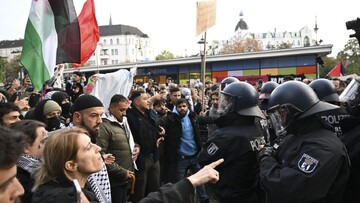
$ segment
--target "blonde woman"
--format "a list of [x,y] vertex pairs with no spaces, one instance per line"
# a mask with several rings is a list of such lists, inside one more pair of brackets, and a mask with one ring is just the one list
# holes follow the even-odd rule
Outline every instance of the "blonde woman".
[[86,130],[81,128],[74,128],[62,131],[49,137],[44,150],[44,159],[37,176],[33,190],[34,192],[32,202],[35,203],[39,202],[43,203],[50,202],[76,202],[77,197],[76,196],[73,180],[77,179],[82,190],[81,195],[82,202],[98,202],[95,195],[87,185],[88,176],[93,173],[102,170],[103,162],[100,152],[101,148],[91,142],[90,136]]
[[[33,194],[32,203],[57,203],[80,202],[84,203],[93,202],[99,202],[93,192],[87,184],[88,176],[93,173],[102,170],[103,163],[100,151],[100,147],[92,143],[90,137],[85,129],[75,127],[68,130],[61,131],[50,136],[46,143],[44,150],[44,159],[38,173],[33,190]],[[141,203],[154,202],[174,203],[189,202],[191,196],[193,195],[194,187],[208,183],[216,183],[219,179],[219,174],[214,168],[225,160],[221,159],[206,166],[197,173],[182,180],[175,184],[167,184],[160,188],[160,192],[155,192],[151,193],[141,201]],[[74,179],[77,179],[81,188],[81,201],[77,200],[75,189],[73,182]]]

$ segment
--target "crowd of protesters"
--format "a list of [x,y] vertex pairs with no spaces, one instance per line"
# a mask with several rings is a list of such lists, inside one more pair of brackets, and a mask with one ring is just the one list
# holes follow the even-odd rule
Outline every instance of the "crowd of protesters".
[[[86,78],[82,72],[75,71],[69,80],[62,83],[55,78],[45,84],[41,92],[34,91],[28,76],[22,81],[15,79],[9,87],[0,91],[0,153],[0,202],[15,201],[19,198],[21,202],[74,202],[80,198],[85,202],[133,202],[230,202],[360,202],[360,174],[356,171],[360,168],[359,125],[360,99],[357,94],[360,83],[360,78],[343,81],[336,78],[296,81],[291,76],[285,77],[282,84],[259,80],[253,85],[229,76],[217,84],[208,78],[204,84],[197,80],[182,85],[176,84],[170,76],[163,85],[150,78],[144,83],[133,83],[129,95],[113,94],[109,106],[105,107],[100,99],[90,94],[97,84],[97,75]],[[76,178],[81,190],[76,192],[73,182]],[[10,152],[11,158],[5,158]]]

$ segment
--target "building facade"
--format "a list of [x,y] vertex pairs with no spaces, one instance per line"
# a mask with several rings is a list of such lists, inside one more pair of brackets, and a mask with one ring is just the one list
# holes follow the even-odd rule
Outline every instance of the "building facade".
[[8,40],[0,41],[0,58],[7,60],[9,62],[15,57],[21,54],[23,42],[23,39],[18,39],[20,40]]
[[232,38],[225,40],[217,40],[211,44],[218,44],[211,47],[217,47],[216,50],[211,50],[212,54],[217,54],[223,49],[224,45],[228,44],[232,44],[234,41],[243,39],[248,38],[252,38],[261,42],[263,50],[272,50],[284,43],[289,44],[293,47],[307,47],[317,45],[316,39],[314,38],[315,34],[313,30],[307,26],[304,27],[297,31],[287,31],[279,32],[276,28],[272,31],[257,33],[251,32],[248,25],[244,19],[243,13],[241,10],[240,14],[240,18],[238,22],[235,27],[234,35]]
[[138,28],[126,25],[113,25],[110,23],[109,25],[99,26],[100,34],[100,39],[96,50],[88,61],[88,65],[92,66],[113,65],[127,63],[134,63],[152,60],[154,59],[154,51],[151,40],[147,34],[145,34],[140,30]]

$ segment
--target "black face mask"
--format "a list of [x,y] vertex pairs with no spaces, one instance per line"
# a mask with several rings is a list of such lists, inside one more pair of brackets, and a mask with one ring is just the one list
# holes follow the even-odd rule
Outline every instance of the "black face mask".
[[62,110],[62,114],[65,118],[67,116],[65,115],[70,115],[70,111],[71,103],[63,103],[65,104],[61,104],[60,106]]
[[58,116],[54,116],[52,117],[48,119],[47,118],[46,125],[47,125],[46,130],[51,131],[53,131],[57,129],[60,129],[60,117]]

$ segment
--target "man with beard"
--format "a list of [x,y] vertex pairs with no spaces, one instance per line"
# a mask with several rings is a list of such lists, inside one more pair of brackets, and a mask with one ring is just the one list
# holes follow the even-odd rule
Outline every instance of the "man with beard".
[[[167,116],[168,111],[170,110],[166,108],[166,100],[161,96],[156,95],[156,96],[151,97],[153,98],[153,110],[155,110],[157,114],[159,119],[160,119]],[[166,161],[165,163],[164,145],[163,143],[164,137],[161,137],[158,143],[160,158],[159,156],[160,168],[160,177],[162,184],[165,183],[165,167]]]
[[[211,106],[209,110],[205,112],[205,115],[208,116],[216,118],[220,117],[220,113],[216,110],[218,110],[219,98],[219,92],[217,91],[215,91],[210,94],[211,102]],[[209,124],[208,127],[208,135],[207,139],[211,138],[211,137],[213,133],[217,128],[216,124]]]
[[166,103],[166,101],[161,97],[162,98],[158,98],[154,99],[153,106],[153,108],[157,113],[159,117],[160,118],[165,117],[168,111],[168,110],[165,105]]
[[111,99],[109,108],[108,109],[103,117],[103,121],[100,127],[100,135],[97,140],[97,144],[101,147],[103,152],[113,154],[116,159],[112,164],[108,164],[107,167],[111,185],[112,201],[118,203],[127,203],[127,194],[134,171],[136,168],[135,162],[140,151],[139,145],[135,145],[132,134],[127,123],[126,112],[129,106],[127,98],[124,96],[116,93]]
[[[174,183],[180,180],[186,176],[188,169],[194,174],[201,169],[201,168],[197,160],[197,156],[201,149],[201,143],[199,127],[200,124],[206,124],[213,123],[213,119],[209,117],[199,117],[196,113],[189,110],[189,105],[187,99],[181,98],[177,100],[174,110],[161,120],[161,126],[165,127],[166,134],[164,143],[165,167],[165,173],[167,177],[165,177],[165,182],[169,181]],[[197,189],[197,194],[201,203],[206,202],[210,202],[204,186],[200,186],[195,189]]]
[[[98,136],[100,125],[102,122],[102,117],[104,110],[102,102],[94,96],[90,95],[82,95],[74,102],[73,107],[73,125],[78,127],[82,127],[86,129],[90,134],[92,143],[96,143],[96,137]],[[89,176],[88,181],[90,183],[91,187],[97,198],[101,203],[107,203],[111,202],[111,196],[109,176],[104,162],[102,171],[94,173]]]

